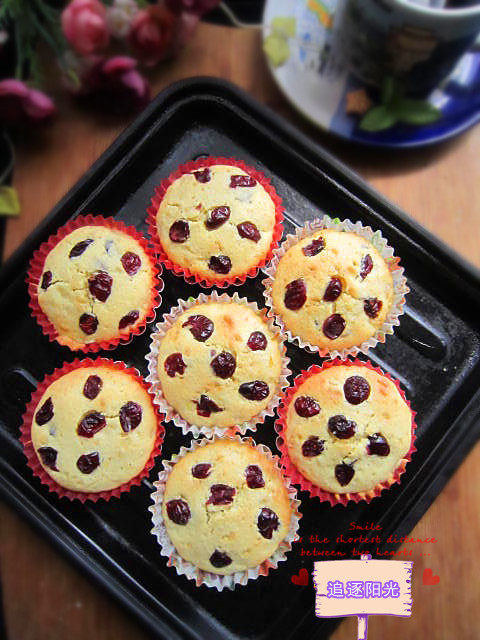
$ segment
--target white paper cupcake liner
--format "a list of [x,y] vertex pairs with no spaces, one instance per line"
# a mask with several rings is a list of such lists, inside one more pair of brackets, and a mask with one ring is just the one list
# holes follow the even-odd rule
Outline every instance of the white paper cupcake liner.
[[[404,273],[404,268],[399,265],[400,259],[394,255],[394,249],[387,244],[380,231],[373,231],[369,226],[364,226],[359,222],[353,223],[347,219],[343,221],[325,216],[306,223],[303,227],[297,229],[296,233],[288,235],[282,245],[276,249],[270,264],[262,269],[267,276],[262,282],[265,288],[264,293],[267,309],[267,317],[272,318],[289,340],[308,350],[318,353],[320,357],[339,358],[343,360],[350,356],[356,356],[360,353],[367,354],[369,349],[375,347],[379,342],[384,343],[387,335],[393,334],[395,326],[400,324],[399,318],[402,314],[406,295],[409,291]],[[332,229],[352,232],[363,237],[373,245],[384,259],[392,276],[394,292],[392,305],[386,317],[385,321],[372,337],[358,345],[338,350],[319,347],[303,340],[286,328],[280,315],[275,312],[272,296],[272,287],[279,261],[285,254],[288,249],[303,239],[322,229]]]
[[252,438],[242,437],[238,435],[228,436],[227,439],[234,440],[248,444],[274,461],[276,467],[281,474],[288,493],[292,512],[289,529],[287,534],[273,554],[259,565],[248,570],[226,575],[221,575],[205,571],[200,569],[192,563],[183,559],[176,550],[167,532],[162,515],[162,504],[167,480],[178,459],[197,448],[225,438],[221,438],[214,435],[210,438],[203,438],[199,440],[194,440],[189,448],[181,447],[179,453],[172,456],[171,460],[163,460],[164,470],[159,472],[158,480],[154,484],[156,490],[151,496],[153,503],[148,509],[152,514],[153,527],[151,533],[155,536],[160,547],[160,554],[168,558],[167,566],[173,566],[178,575],[185,575],[187,579],[194,580],[197,587],[202,585],[215,588],[219,591],[226,589],[232,590],[238,585],[245,585],[250,580],[255,579],[262,575],[266,576],[271,569],[276,569],[279,562],[286,560],[286,554],[292,549],[292,545],[299,537],[297,533],[301,516],[299,511],[300,501],[296,497],[296,490],[280,465],[278,456],[273,455],[269,448],[262,444],[256,445]]
[[[290,361],[286,354],[286,349],[283,336],[271,318],[267,317],[266,310],[260,310],[256,303],[251,302],[235,293],[231,296],[214,291],[209,295],[202,293],[195,299],[179,300],[178,305],[170,310],[156,326],[156,330],[153,334],[149,352],[146,356],[149,373],[145,380],[150,383],[150,390],[154,397],[154,401],[165,415],[165,421],[171,420],[178,427],[182,429],[183,434],[192,433],[195,438],[202,434],[208,436],[215,435],[219,436],[232,435],[236,433],[243,434],[248,430],[256,431],[257,425],[263,423],[266,417],[275,415],[275,409],[280,401],[281,393],[289,386],[288,377],[291,373],[288,365]],[[162,341],[166,333],[182,313],[196,305],[210,302],[225,303],[233,302],[246,305],[262,317],[272,333],[278,339],[281,350],[281,371],[275,392],[266,407],[251,419],[240,424],[229,427],[213,427],[191,424],[186,421],[168,402],[164,395],[157,371],[158,352]]]

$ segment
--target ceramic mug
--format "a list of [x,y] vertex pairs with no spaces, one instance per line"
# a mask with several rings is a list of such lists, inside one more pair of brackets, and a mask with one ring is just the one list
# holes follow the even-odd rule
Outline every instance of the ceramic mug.
[[478,35],[480,31],[480,2],[445,3],[468,5],[461,8],[431,7],[436,3],[419,0],[339,0],[334,29],[338,47],[349,70],[365,84],[381,88],[387,77],[393,77],[406,96],[425,97],[449,75],[462,55],[474,45],[478,50]]

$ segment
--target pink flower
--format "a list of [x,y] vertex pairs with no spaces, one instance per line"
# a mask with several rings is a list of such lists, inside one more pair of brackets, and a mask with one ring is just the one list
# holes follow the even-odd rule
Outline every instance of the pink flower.
[[77,52],[83,55],[88,55],[105,48],[109,42],[109,35],[106,17],[106,9],[102,3],[97,0],[72,0],[62,12],[61,17],[62,30],[67,40]]
[[196,14],[200,17],[214,8],[219,5],[221,0],[166,0],[166,5],[173,13],[178,14],[185,12]]
[[144,108],[150,99],[150,87],[148,82],[136,69],[136,60],[127,56],[116,56],[109,59],[104,58],[96,59],[91,66],[84,74],[82,78],[82,87],[78,95],[88,98],[88,104],[93,103],[107,112],[119,114],[127,113]]
[[169,11],[165,7],[157,5],[153,5],[140,11],[135,16],[132,22],[128,38],[129,43],[132,50],[141,63],[147,66],[153,66],[163,59],[169,54],[176,21],[176,17]]
[[172,55],[176,55],[186,44],[191,39],[200,19],[199,16],[193,13],[183,12],[177,17],[171,48]]
[[37,123],[45,120],[53,116],[56,112],[56,108],[52,100],[44,93],[35,89],[31,89],[26,84],[19,80],[13,79],[7,79],[0,82],[0,121],[10,124],[21,124],[27,122]]

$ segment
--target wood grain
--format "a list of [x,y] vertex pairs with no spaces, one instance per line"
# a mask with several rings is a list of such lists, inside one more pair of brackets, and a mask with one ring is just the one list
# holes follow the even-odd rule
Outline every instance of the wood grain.
[[[377,151],[352,146],[317,130],[303,121],[283,99],[270,77],[262,56],[259,32],[201,24],[195,37],[181,56],[157,69],[151,79],[155,93],[176,80],[196,75],[212,75],[231,80],[298,126],[316,142],[323,144],[415,219],[472,262],[480,267],[480,126],[454,140],[435,147],[412,151]],[[480,584],[477,574],[476,552],[480,536],[480,449],[477,445],[411,534],[416,537],[436,536],[437,544],[416,550],[413,586],[413,613],[410,619],[379,617],[370,620],[368,638],[372,640],[415,638],[434,640],[478,640]],[[81,575],[4,504],[0,504],[0,566],[8,640],[86,640],[146,640],[149,636],[114,603]],[[18,140],[14,183],[20,194],[23,215],[7,225],[6,254],[10,254],[128,123],[84,112],[61,92],[53,70],[50,85],[59,100],[60,114],[55,123],[38,136]],[[342,623],[333,636],[333,640],[349,640],[356,637],[356,619],[349,619]],[[421,576],[427,566],[441,578],[437,586],[423,586]],[[430,550],[431,556],[419,555]]]

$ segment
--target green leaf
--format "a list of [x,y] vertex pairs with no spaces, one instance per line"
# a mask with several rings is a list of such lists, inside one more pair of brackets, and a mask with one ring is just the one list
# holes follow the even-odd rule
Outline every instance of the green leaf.
[[293,17],[275,17],[272,21],[271,26],[272,32],[278,35],[282,35],[286,37],[294,37],[296,34],[296,19]]
[[398,119],[396,115],[384,105],[380,105],[374,107],[368,111],[359,123],[359,128],[365,131],[372,132],[382,131],[391,127],[396,123]]
[[79,77],[75,70],[71,68],[67,68],[65,69],[66,75],[71,81],[74,87],[78,89],[81,85],[81,82]]
[[389,104],[394,96],[395,88],[395,79],[391,76],[385,76],[383,80],[381,92],[381,103],[385,105]]
[[423,125],[435,122],[442,116],[442,112],[433,105],[423,100],[405,99],[398,100],[391,108],[398,120],[404,123],[415,125]]
[[290,51],[287,39],[284,36],[276,34],[271,34],[264,39],[263,48],[266,55],[271,64],[276,67],[280,66],[286,62],[290,55]]
[[10,216],[14,216],[20,214],[20,204],[17,192],[14,188],[4,185],[0,187],[0,215]]
[[333,223],[338,224],[341,222],[339,218],[337,217],[335,218],[333,218],[332,221]]
[[63,51],[62,42],[59,42],[56,38],[56,33],[53,31],[49,31],[47,27],[43,25],[41,20],[33,13],[32,14],[39,34],[58,57]]

